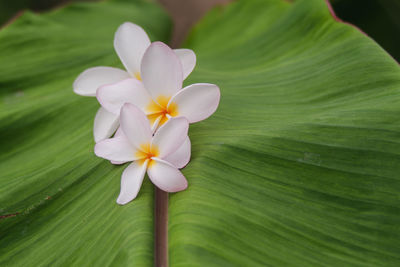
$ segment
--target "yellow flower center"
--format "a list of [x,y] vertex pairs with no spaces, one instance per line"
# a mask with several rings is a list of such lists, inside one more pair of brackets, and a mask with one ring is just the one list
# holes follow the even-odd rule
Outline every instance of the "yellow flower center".
[[134,75],[135,78],[140,81],[142,80],[141,77],[140,73],[139,72],[135,72]]
[[159,151],[156,145],[152,145],[149,143],[145,143],[147,144],[143,144],[140,146],[140,150],[136,151],[135,154],[136,157],[139,158],[139,164],[143,164],[147,161],[149,161],[148,164],[149,169],[154,163],[154,159],[153,161],[152,157],[158,157],[159,153]]
[[159,119],[158,127],[164,124],[171,117],[176,117],[178,114],[178,109],[177,104],[173,102],[169,103],[170,97],[163,96],[159,96],[156,101],[151,101],[147,107],[146,110],[148,115],[147,116],[150,121],[151,124],[153,125],[155,121]]

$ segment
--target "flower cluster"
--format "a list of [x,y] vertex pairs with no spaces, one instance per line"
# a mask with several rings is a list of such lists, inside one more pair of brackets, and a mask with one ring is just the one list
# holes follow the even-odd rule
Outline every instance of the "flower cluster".
[[176,192],[186,189],[187,181],[179,170],[188,164],[190,159],[191,145],[188,135],[189,123],[194,123],[206,119],[215,112],[219,103],[220,95],[219,89],[215,84],[200,83],[190,85],[182,89],[183,80],[192,72],[196,63],[196,57],[193,51],[188,49],[171,49],[162,42],[151,42],[144,30],[137,25],[128,22],[121,25],[116,32],[114,40],[114,48],[127,71],[111,67],[96,67],[88,69],[81,73],[73,84],[74,92],[84,96],[96,96],[101,106],[96,115],[94,123],[95,154],[116,164],[132,162],[123,172],[121,180],[121,188],[117,203],[122,205],[128,203],[136,197],[139,191],[146,172],[153,183],[159,188],[168,192]]

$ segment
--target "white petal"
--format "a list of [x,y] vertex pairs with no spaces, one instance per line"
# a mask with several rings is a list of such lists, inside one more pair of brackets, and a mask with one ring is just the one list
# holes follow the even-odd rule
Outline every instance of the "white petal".
[[189,137],[186,137],[186,138],[183,144],[174,152],[168,156],[164,158],[164,160],[171,163],[179,169],[185,167],[188,163],[190,159],[191,153],[191,143]]
[[120,193],[117,200],[118,204],[122,205],[126,204],[132,200],[136,197],[141,187],[146,170],[148,161],[144,161],[146,162],[142,164],[138,162],[134,162],[129,165],[124,171],[121,178],[121,186]]
[[152,142],[152,146],[157,146],[159,153],[158,157],[162,159],[178,150],[178,148],[182,145],[186,138],[188,133],[188,127],[189,125],[187,119],[183,117],[170,118],[164,125],[163,125],[158,129],[154,135]]
[[119,116],[109,112],[103,108],[101,107],[97,112],[94,121],[94,138],[96,143],[100,141],[110,137],[115,132],[119,125]]
[[138,149],[140,149],[142,145],[146,144],[150,144],[152,136],[152,132],[150,127],[150,123],[145,114],[138,108],[132,104],[128,103],[123,105],[121,110],[120,121],[121,127],[123,132],[131,144]]
[[125,135],[124,135],[122,130],[121,127],[118,127],[117,131],[115,133],[114,137],[117,137],[121,136],[125,137]]
[[190,74],[193,70],[196,64],[196,56],[194,52],[192,50],[188,49],[174,49],[173,51],[176,53],[180,60],[182,64],[183,75],[183,79],[186,79]]
[[130,162],[128,161],[115,161],[111,160],[110,162],[114,165],[121,165],[127,163],[125,162]]
[[117,68],[109,67],[93,67],[95,68],[90,68],[82,72],[73,83],[73,89],[75,93],[80,95],[87,96],[96,96],[96,92],[99,87],[103,85],[108,84],[114,83],[130,77],[126,71]]
[[220,92],[219,87],[213,84],[200,83],[190,85],[179,91],[170,101],[170,103],[174,102],[178,108],[178,112],[179,116],[183,116],[187,118],[190,123],[198,122],[207,118],[213,114],[217,108],[220,100]]
[[132,78],[130,78],[113,84],[100,87],[97,91],[97,98],[101,105],[108,111],[119,115],[121,107],[126,103],[131,103],[143,110],[147,107],[152,100],[150,95],[144,87],[142,82]]
[[[116,132],[114,136],[114,138],[117,137],[124,138],[126,142],[129,142],[126,137],[123,133],[121,127],[119,127]],[[115,165],[120,165],[125,163],[129,161],[115,161],[111,160],[111,163]]]
[[147,171],[149,177],[153,183],[155,185],[162,190],[168,192],[174,192],[181,191],[187,188],[188,183],[186,179],[180,171],[174,166],[172,164],[160,159],[156,158],[152,158],[153,160],[149,165]]
[[163,117],[164,116],[159,116],[154,122],[152,126],[151,127],[152,132],[153,132],[154,134],[157,129],[161,120]]
[[140,67],[143,55],[150,44],[150,40],[148,36],[144,30],[139,26],[135,24],[128,22],[124,22],[118,29],[115,34],[114,41],[114,47],[121,61],[131,76],[135,77],[135,73],[140,73]]
[[141,67],[141,71],[142,79],[146,89],[150,92],[154,99],[156,99],[160,96],[170,97],[182,88],[183,75],[182,70],[182,65],[177,55],[166,45],[160,42],[154,42],[149,47],[144,54]]
[[137,150],[123,137],[119,136],[101,141],[96,144],[94,150],[95,154],[99,157],[109,160],[116,161],[132,161],[138,159],[135,155]]

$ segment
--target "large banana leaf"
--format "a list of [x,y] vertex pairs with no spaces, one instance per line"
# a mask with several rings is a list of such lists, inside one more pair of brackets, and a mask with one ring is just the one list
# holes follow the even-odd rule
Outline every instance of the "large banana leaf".
[[170,207],[170,258],[172,266],[252,266],[263,265],[286,266],[400,266],[400,69],[397,63],[370,39],[351,26],[335,22],[323,0],[298,0],[293,4],[278,0],[243,0],[224,8],[214,10],[192,32],[186,44],[197,52],[198,65],[189,82],[209,81],[221,86],[221,102],[217,113],[207,121],[191,126],[190,134],[193,145],[193,159],[184,171],[190,185],[187,191],[171,196]]
[[121,66],[112,46],[114,32],[122,22],[131,21],[141,25],[150,35],[151,39],[167,41],[170,34],[171,22],[163,10],[157,5],[142,1],[111,1],[98,4],[76,4],[41,16],[27,12],[14,23],[0,31],[0,147],[0,214],[4,217],[0,221],[0,266],[66,266],[151,265],[153,261],[153,191],[151,183],[146,182],[140,195],[133,205],[118,206],[115,202],[119,189],[122,167],[112,167],[109,163],[94,156],[92,129],[94,116],[98,107],[96,99],[77,96],[72,91],[72,83],[78,74],[86,68],[99,65]]
[[[334,21],[323,0],[300,0],[293,4],[280,0],[243,0],[211,12],[192,32],[186,44],[198,54],[198,65],[188,82],[212,82],[220,85],[222,96],[219,110],[208,120],[191,126],[192,162],[183,170],[190,183],[188,190],[171,196],[169,230],[170,262],[172,266],[291,265],[301,266],[332,265],[395,266],[399,264],[400,184],[400,70],[398,64],[371,40],[352,27]],[[101,4],[81,4],[40,16],[28,13],[0,33],[0,134],[0,202],[1,214],[8,216],[0,221],[0,265],[28,266],[55,265],[96,266],[146,266],[152,264],[152,204],[152,187],[147,180],[136,201],[124,207],[115,204],[122,169],[94,157],[91,131],[93,117],[97,107],[95,100],[72,95],[71,83],[80,71],[90,66],[119,64],[111,45],[113,32],[121,22],[130,20],[143,26],[154,39],[166,40],[169,30],[169,21],[157,7],[141,1],[129,2],[115,1]]]

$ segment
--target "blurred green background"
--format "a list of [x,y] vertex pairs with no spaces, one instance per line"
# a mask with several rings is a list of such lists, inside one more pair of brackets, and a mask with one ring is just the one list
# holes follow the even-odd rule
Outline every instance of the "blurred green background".
[[345,21],[356,25],[376,41],[398,61],[400,62],[400,1],[398,0],[331,0],[332,5],[338,17]]
[[[347,22],[356,25],[376,41],[398,61],[400,62],[400,0],[331,0],[332,5],[338,17]],[[4,25],[21,10],[28,9],[39,12],[59,7],[69,2],[78,1],[99,1],[97,0],[16,0],[12,1],[8,0],[0,0],[0,25]],[[162,5],[168,3],[168,7],[179,9],[184,5],[186,9],[190,1],[195,9],[199,9],[199,3],[209,6],[212,1],[196,0],[162,0]],[[183,12],[174,12],[169,10],[173,16],[178,16]],[[221,1],[215,0],[216,3]],[[192,17],[197,19],[197,16]]]

